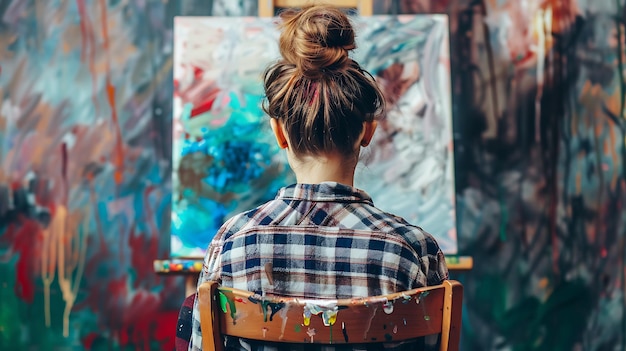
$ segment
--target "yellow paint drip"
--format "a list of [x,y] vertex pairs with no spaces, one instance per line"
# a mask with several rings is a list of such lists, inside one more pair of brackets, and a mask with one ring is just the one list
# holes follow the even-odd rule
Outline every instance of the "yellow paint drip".
[[322,314],[323,318],[323,321],[325,326],[331,326],[335,324],[337,317],[337,311],[327,311]]
[[304,306],[303,315],[303,323],[306,327],[310,324],[310,320],[312,315],[321,315],[324,326],[331,326],[335,324],[337,317],[338,310],[336,306],[329,307],[327,306],[320,306],[312,304],[308,304]]

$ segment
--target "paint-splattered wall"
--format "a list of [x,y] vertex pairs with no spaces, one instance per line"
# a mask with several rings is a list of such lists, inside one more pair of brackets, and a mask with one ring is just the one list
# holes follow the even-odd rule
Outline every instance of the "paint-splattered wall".
[[[160,278],[151,272],[153,259],[167,256],[169,241],[172,16],[177,15],[255,15],[256,0],[205,0],[52,0],[48,1],[0,0],[0,307],[0,349],[141,349],[172,349],[176,313],[184,292],[180,278]],[[625,101],[624,0],[506,0],[376,1],[376,13],[447,12],[451,17],[459,250],[475,258],[475,270],[458,277],[466,285],[463,350],[617,350],[626,348],[625,286],[626,178]]]
[[161,279],[152,272],[152,260],[168,253],[170,204],[171,16],[180,8],[162,1],[1,1],[0,48],[0,116],[0,349],[70,349],[132,346],[138,349],[172,347],[178,305],[183,292],[181,279]]

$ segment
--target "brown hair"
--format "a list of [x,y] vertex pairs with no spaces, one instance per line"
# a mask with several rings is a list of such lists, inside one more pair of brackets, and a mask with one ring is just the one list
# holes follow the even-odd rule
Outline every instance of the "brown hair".
[[266,69],[264,79],[266,100],[263,105],[264,112],[281,122],[285,129],[293,152],[297,155],[318,155],[324,153],[338,152],[346,156],[354,156],[357,139],[362,131],[364,122],[372,121],[384,111],[384,98],[372,75],[362,69],[358,63],[350,58],[348,53],[356,47],[354,30],[347,16],[340,10],[331,6],[318,5],[283,13],[279,43],[282,59]]

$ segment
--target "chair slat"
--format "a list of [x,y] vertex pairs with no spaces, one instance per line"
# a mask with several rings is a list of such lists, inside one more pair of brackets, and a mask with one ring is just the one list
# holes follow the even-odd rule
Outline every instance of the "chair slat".
[[335,300],[311,300],[286,297],[264,297],[245,291],[223,287],[216,288],[215,283],[210,282],[202,285],[199,290],[202,330],[214,330],[213,335],[217,335],[214,342],[211,336],[203,337],[204,350],[218,350],[222,346],[220,335],[228,335],[242,338],[272,342],[330,344],[354,344],[402,341],[433,334],[442,334],[442,350],[458,350],[460,331],[462,288],[460,283],[453,281],[446,281],[442,285],[375,297]]

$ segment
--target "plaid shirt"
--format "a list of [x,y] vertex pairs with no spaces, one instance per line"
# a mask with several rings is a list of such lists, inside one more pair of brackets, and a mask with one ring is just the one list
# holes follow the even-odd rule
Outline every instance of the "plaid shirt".
[[[332,299],[381,295],[429,285],[437,285],[449,276],[442,252],[433,237],[418,227],[409,224],[402,219],[375,208],[369,195],[355,188],[332,182],[319,184],[297,184],[280,190],[275,199],[253,210],[234,216],[221,227],[209,247],[198,284],[211,280],[219,281],[222,285],[269,295]],[[202,350],[199,314],[196,302],[193,309],[193,326],[189,351]]]

